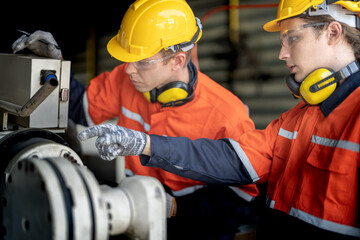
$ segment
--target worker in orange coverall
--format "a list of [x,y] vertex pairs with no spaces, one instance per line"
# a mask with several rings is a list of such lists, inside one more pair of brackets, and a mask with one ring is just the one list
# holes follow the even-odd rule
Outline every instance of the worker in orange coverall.
[[[248,114],[248,109],[236,96],[199,71],[191,60],[191,50],[202,35],[202,26],[200,20],[195,17],[191,9],[184,0],[148,0],[134,2],[129,8],[124,17],[117,35],[107,45],[109,53],[115,58],[125,63],[120,65],[110,72],[105,72],[94,78],[86,88],[74,79],[71,80],[69,117],[76,122],[91,126],[112,118],[118,117],[118,125],[144,132],[164,136],[187,136],[192,139],[203,138],[217,139],[224,138],[237,138],[247,131],[254,129],[254,125]],[[255,185],[239,187],[228,187],[210,186],[202,182],[179,176],[157,168],[142,167],[138,156],[126,156],[126,171],[128,175],[142,175],[156,177],[167,189],[168,231],[168,239],[192,238],[197,239],[232,239],[241,224],[256,222],[257,215],[252,211],[251,203],[259,193]],[[57,43],[49,33],[38,31],[29,36],[23,36],[13,44],[14,53],[26,47],[40,55],[56,58],[61,58],[61,51],[53,46]],[[54,44],[45,45],[38,41],[42,39]],[[218,162],[227,161],[219,157]]]

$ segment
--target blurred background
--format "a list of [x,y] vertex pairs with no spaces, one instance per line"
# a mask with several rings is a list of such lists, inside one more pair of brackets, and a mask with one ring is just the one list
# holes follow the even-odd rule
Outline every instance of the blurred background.
[[[203,35],[198,44],[198,56],[201,71],[237,95],[249,108],[251,117],[254,121],[257,128],[263,129],[273,120],[279,117],[280,113],[288,110],[297,103],[291,95],[284,82],[284,78],[288,73],[284,63],[277,58],[280,48],[279,33],[269,33],[264,31],[262,27],[264,23],[276,17],[276,7],[270,5],[278,2],[274,0],[187,0],[197,17],[201,18],[203,22]],[[61,48],[65,59],[71,61],[72,71],[78,80],[86,84],[95,76],[105,71],[110,71],[116,66],[121,63],[109,55],[106,49],[107,41],[117,33],[124,13],[133,0],[122,0],[118,1],[94,1],[90,4],[58,2],[46,3],[34,3],[28,2],[24,5],[16,6],[16,3],[2,3],[0,7],[2,11],[0,25],[0,53],[11,53],[11,44],[22,35],[15,30],[20,29],[31,33],[37,30],[47,31],[51,32]],[[227,9],[229,5],[241,5],[241,9],[235,8]]]

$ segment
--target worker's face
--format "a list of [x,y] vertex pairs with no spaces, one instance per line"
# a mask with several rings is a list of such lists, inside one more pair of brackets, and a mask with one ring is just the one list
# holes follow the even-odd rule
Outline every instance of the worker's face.
[[[167,57],[163,57],[162,53],[158,53],[153,56],[138,62],[128,63],[126,70],[126,72],[130,77],[132,83],[139,92],[146,92],[150,91],[155,88],[159,88],[172,81],[171,70],[171,58],[173,55]],[[168,59],[170,59],[170,61],[163,62]]]
[[282,21],[280,26],[281,28],[280,38],[282,45],[279,55],[279,59],[285,61],[287,67],[290,71],[290,73],[295,74],[295,80],[300,83],[309,74],[316,69],[322,67],[329,67],[331,59],[327,41],[324,33],[317,35],[313,27],[304,27],[306,23],[302,18],[294,18]]

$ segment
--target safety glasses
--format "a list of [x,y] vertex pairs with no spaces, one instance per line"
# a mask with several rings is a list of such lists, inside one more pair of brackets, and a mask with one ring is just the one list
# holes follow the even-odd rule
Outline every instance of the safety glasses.
[[324,25],[327,23],[320,22],[319,23],[315,23],[305,24],[294,29],[290,29],[286,30],[281,34],[280,39],[281,45],[285,47],[286,48],[291,48],[303,37],[298,33],[302,30],[306,28],[311,27]]
[[135,62],[134,63],[137,69],[142,70],[146,70],[151,68],[151,65],[161,62],[162,62],[175,56],[175,54],[172,54],[159,59],[149,60],[147,61],[143,60]]

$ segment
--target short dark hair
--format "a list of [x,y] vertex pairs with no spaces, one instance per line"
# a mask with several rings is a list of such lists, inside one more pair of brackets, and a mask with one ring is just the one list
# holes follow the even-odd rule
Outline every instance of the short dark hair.
[[[359,30],[344,23],[340,22],[339,23],[341,24],[342,28],[342,34],[344,35],[345,39],[349,45],[353,48],[355,55],[356,59],[360,59],[360,32]],[[316,26],[312,27],[320,34],[320,32],[326,28],[331,22],[336,21],[334,18],[328,15],[325,15],[321,16],[305,16],[300,18],[304,19],[306,23],[313,23],[320,22],[327,23],[324,25]]]

